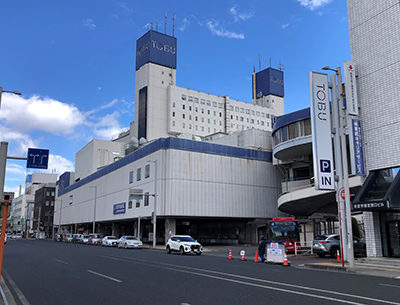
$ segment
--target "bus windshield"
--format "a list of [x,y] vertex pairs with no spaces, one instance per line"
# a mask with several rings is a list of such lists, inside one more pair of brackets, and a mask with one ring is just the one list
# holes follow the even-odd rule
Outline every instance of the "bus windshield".
[[299,230],[297,222],[291,222],[293,221],[285,222],[281,222],[275,221],[269,223],[268,235],[270,240],[277,240],[275,241],[282,240],[300,240],[299,235]]

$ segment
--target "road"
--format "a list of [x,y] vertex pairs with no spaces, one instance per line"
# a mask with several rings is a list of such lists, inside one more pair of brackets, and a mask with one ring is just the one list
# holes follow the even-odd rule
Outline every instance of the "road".
[[354,274],[302,269],[277,265],[252,263],[252,258],[245,262],[236,259],[232,261],[211,252],[207,252],[200,256],[192,255],[167,254],[163,251],[147,249],[139,250],[132,250],[31,240],[15,240],[7,243],[4,255],[3,268],[3,276],[18,304],[26,305],[99,304],[174,304],[181,305],[220,304],[235,305],[268,303],[281,304],[400,304],[400,281],[395,279],[359,275]]

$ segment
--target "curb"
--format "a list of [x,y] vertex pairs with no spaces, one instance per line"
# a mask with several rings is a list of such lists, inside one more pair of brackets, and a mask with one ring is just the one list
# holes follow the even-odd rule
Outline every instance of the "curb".
[[356,273],[355,271],[350,269],[350,268],[338,266],[332,266],[316,264],[303,264],[305,265],[300,265],[298,266],[310,269],[314,269],[325,270],[343,272]]

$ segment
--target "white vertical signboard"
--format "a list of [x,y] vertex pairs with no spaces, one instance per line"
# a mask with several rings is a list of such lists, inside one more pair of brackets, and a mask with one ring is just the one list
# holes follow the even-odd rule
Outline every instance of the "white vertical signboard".
[[356,75],[355,70],[354,63],[353,63],[349,61],[345,61],[344,64],[345,84],[346,98],[347,114],[354,115],[358,116],[358,103],[357,99],[356,80]]
[[333,162],[332,140],[330,106],[329,99],[328,76],[325,74],[314,72],[309,72],[311,116],[312,135],[313,157],[315,188],[318,190],[334,190],[335,188]]

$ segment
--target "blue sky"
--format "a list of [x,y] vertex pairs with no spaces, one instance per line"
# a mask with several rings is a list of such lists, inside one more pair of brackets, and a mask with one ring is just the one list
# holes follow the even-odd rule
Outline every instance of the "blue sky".
[[[9,142],[8,156],[26,156],[27,147],[50,149],[49,167],[48,172],[55,171],[59,174],[74,170],[75,154],[94,138],[110,140],[112,135],[129,128],[129,124],[134,118],[135,54],[136,40],[144,34],[152,22],[155,30],[158,18],[158,31],[165,32],[165,14],[167,11],[167,34],[172,35],[173,14],[176,15],[174,34],[177,39],[177,85],[218,95],[227,95],[232,99],[251,102],[251,77],[254,66],[259,72],[259,54],[262,69],[279,64],[284,65],[285,90],[285,113],[309,107],[308,71],[320,71],[325,64],[333,67],[342,66],[344,61],[351,60],[349,43],[346,0],[274,0],[198,1],[168,0],[139,1],[89,0],[43,0],[39,1],[23,0],[5,0],[2,4],[0,19],[1,38],[0,57],[0,85],[5,90],[19,90],[22,96],[3,93],[0,115],[0,140]],[[24,161],[7,160],[5,191],[17,191],[20,184],[24,186],[26,170]]]

